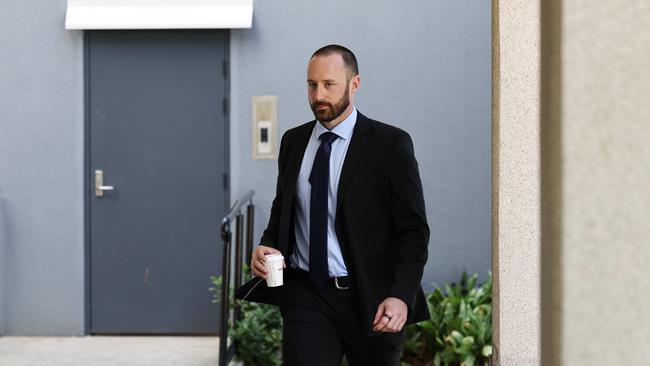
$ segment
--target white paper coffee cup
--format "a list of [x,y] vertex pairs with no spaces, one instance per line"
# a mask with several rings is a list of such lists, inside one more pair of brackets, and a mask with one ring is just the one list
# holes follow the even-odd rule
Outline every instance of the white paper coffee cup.
[[272,254],[264,256],[266,259],[265,264],[267,271],[267,279],[266,279],[268,287],[277,287],[283,285],[283,263],[284,257],[280,254]]

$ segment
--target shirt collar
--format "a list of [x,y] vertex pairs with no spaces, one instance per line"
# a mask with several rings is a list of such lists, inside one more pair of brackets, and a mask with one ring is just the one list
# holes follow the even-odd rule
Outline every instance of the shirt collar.
[[334,133],[341,138],[346,140],[351,138],[356,121],[357,117],[357,112],[356,107],[353,106],[353,110],[349,116],[337,125],[331,130],[326,129],[320,122],[316,122],[316,129],[317,137],[324,133],[329,131]]

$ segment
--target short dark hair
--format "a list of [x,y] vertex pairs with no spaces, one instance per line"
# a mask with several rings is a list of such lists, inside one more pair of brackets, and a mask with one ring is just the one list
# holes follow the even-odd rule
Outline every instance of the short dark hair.
[[352,51],[345,47],[340,45],[335,44],[331,44],[323,47],[314,52],[311,58],[318,56],[328,56],[334,54],[339,54],[342,58],[346,67],[351,74],[351,77],[355,76],[359,74],[357,61],[356,57]]

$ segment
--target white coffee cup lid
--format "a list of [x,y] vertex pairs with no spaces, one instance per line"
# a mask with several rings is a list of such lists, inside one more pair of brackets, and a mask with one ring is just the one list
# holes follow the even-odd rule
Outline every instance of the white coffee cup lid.
[[267,260],[281,260],[285,258],[280,254],[270,254],[265,256]]

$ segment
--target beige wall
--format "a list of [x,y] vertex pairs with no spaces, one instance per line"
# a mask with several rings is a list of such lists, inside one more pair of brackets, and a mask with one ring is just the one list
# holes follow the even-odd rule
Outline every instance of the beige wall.
[[494,23],[493,34],[493,102],[493,162],[494,198],[493,223],[494,311],[494,326],[495,364],[521,366],[540,364],[540,200],[539,194],[540,186],[539,129],[540,57],[539,44],[540,36],[539,1],[522,0],[518,1],[494,1],[493,16]]
[[650,273],[650,105],[650,2],[646,0],[613,0],[596,2],[572,0],[563,1],[554,0],[545,3],[542,10],[543,28],[542,170],[543,226],[542,288],[543,338],[543,365],[646,365],[650,359]]

